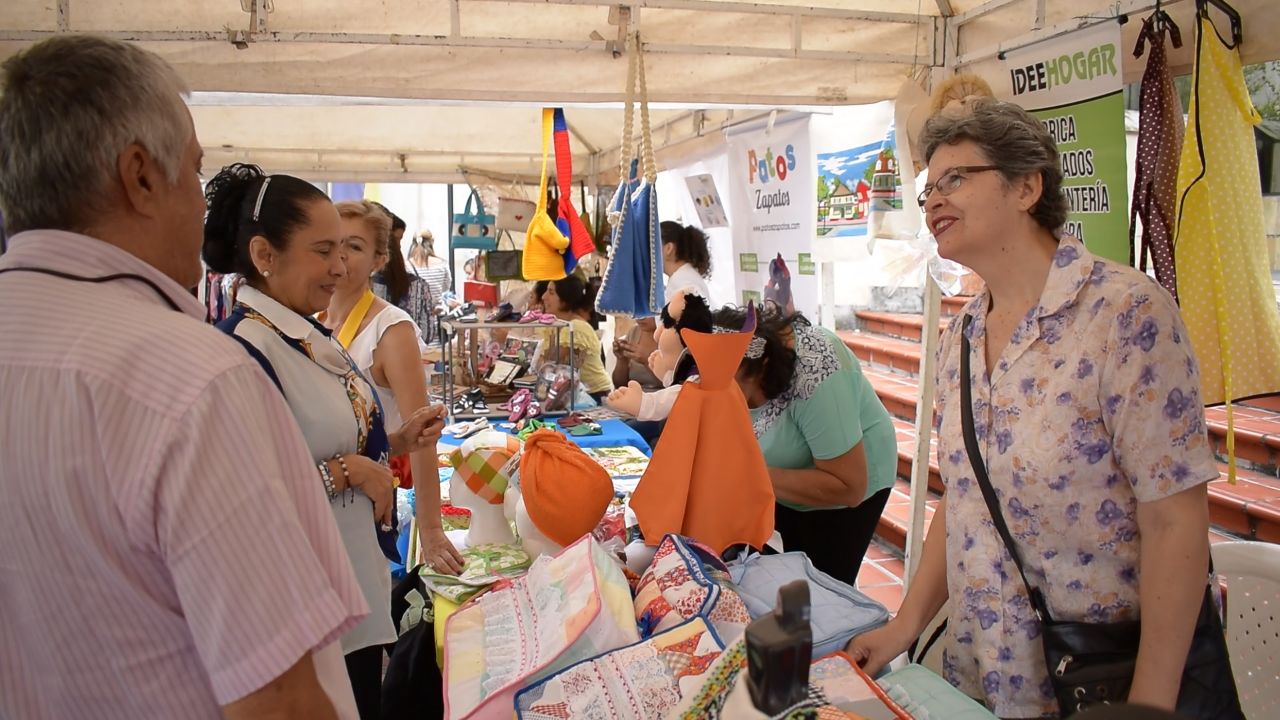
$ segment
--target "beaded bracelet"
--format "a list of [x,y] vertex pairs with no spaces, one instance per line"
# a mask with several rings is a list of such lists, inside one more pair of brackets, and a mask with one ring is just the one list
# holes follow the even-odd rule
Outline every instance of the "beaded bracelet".
[[351,478],[348,467],[343,456],[340,454],[336,454],[333,459],[337,461],[341,469],[345,482],[346,487],[354,496],[354,488],[351,483]]
[[330,501],[336,498],[338,494],[333,476],[327,462],[322,462],[318,465],[326,493]]

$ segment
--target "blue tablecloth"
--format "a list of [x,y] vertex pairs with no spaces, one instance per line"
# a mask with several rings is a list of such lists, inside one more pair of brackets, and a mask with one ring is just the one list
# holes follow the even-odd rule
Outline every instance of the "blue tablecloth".
[[[599,435],[587,436],[573,436],[562,430],[567,437],[583,448],[632,446],[638,448],[647,455],[651,455],[652,451],[648,443],[634,430],[623,421],[618,419],[610,419],[599,422],[603,433]],[[456,447],[464,441],[447,434],[440,439],[440,446]],[[556,429],[561,429],[553,421],[551,426]],[[495,424],[494,430],[501,430],[492,419],[491,422]],[[511,429],[506,432],[515,432]]]
[[[634,430],[623,421],[616,419],[599,421],[602,431],[602,435],[575,436],[563,433],[582,448],[617,447],[632,446],[640,450],[646,455],[651,456],[652,450],[646,441]],[[402,523],[398,545],[402,557],[407,556],[409,541],[410,523]],[[459,446],[464,440],[445,434],[438,443],[441,451]],[[406,569],[402,564],[390,563],[394,579],[403,577]],[[441,482],[447,482],[451,475],[451,469],[441,468]],[[552,427],[560,431],[559,426],[552,423]],[[494,430],[504,430],[495,426]],[[505,432],[515,432],[512,429]]]

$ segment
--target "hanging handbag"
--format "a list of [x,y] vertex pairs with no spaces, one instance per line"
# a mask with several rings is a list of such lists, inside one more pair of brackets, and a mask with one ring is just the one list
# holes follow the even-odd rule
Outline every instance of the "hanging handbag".
[[[501,230],[498,242],[499,249],[492,250],[484,254],[485,277],[490,281],[523,280],[522,264],[523,252],[515,247],[514,241],[506,230]],[[500,249],[501,242],[504,238],[511,245],[511,249]]]
[[483,202],[476,190],[472,188],[463,212],[453,214],[453,232],[451,238],[451,247],[455,249],[468,249],[491,250],[496,248],[495,217],[491,214],[486,214]]
[[[1126,701],[1136,667],[1141,626],[1140,620],[1100,623],[1053,620],[1042,592],[1027,579],[1021,556],[1006,523],[980,451],[974,427],[968,333],[972,316],[966,316],[961,334],[960,382],[962,429],[967,454],[994,525],[1022,579],[1034,611],[1041,624],[1043,650],[1050,678],[1063,718],[1095,705]],[[1176,710],[1189,718],[1244,719],[1230,665],[1223,627],[1209,588],[1206,584],[1180,687]]]
[[568,236],[571,232],[566,222],[548,214],[548,163],[551,145],[554,110],[545,107],[542,112],[542,144],[543,158],[538,203],[534,215],[527,227],[522,267],[524,279],[537,281],[563,279],[566,275],[564,256],[569,249],[570,241]]
[[572,272],[580,261],[595,250],[594,243],[571,199],[573,167],[567,122],[562,108],[556,108],[554,112],[553,127],[558,188],[559,196],[556,206],[557,217],[569,226],[570,246],[564,256],[566,274]]
[[504,196],[499,198],[496,220],[496,228],[500,231],[524,232],[536,209],[536,203],[526,199]]
[[[642,45],[638,32],[628,36],[630,64],[627,83],[620,171],[620,185],[611,204],[610,220],[614,226],[608,267],[604,275],[596,306],[601,313],[639,318],[657,315],[664,304],[663,270],[655,185],[657,174],[652,145]],[[638,83],[641,136],[639,146],[635,145],[632,137]]]

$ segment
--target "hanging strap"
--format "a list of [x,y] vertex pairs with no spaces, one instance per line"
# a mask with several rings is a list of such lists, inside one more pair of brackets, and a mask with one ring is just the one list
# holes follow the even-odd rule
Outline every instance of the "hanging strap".
[[357,333],[374,300],[374,295],[371,290],[366,290],[346,319],[335,337],[344,348],[349,348]]
[[634,49],[637,63],[638,99],[639,110],[641,121],[640,155],[644,176],[648,184],[655,184],[657,177],[656,164],[652,144],[645,66],[643,55],[643,46],[637,31]]
[[540,181],[540,188],[537,201],[536,210],[537,215],[545,213],[547,209],[548,167],[548,162],[552,138],[553,108],[544,108],[542,112],[542,165]]
[[965,447],[977,482],[980,488],[994,525],[1017,569],[1027,590],[1033,608],[1041,623],[1052,622],[1045,600],[1039,589],[1031,584],[1026,576],[1018,549],[1004,519],[995,490],[992,486],[980,450],[974,426],[971,392],[972,376],[970,370],[970,346],[967,333],[973,316],[965,315],[961,336],[960,381],[962,426]]

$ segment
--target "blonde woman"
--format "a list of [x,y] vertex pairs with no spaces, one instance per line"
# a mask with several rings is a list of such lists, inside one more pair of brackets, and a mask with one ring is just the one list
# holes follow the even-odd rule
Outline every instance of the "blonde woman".
[[412,271],[427,284],[431,291],[431,296],[438,301],[451,288],[452,278],[448,262],[435,253],[433,234],[428,230],[423,230],[411,244],[408,257]]
[[[419,330],[407,312],[372,294],[370,279],[388,260],[391,219],[376,205],[368,201],[345,201],[334,204],[341,218],[341,234],[346,255],[347,275],[339,282],[326,311],[319,316],[322,323],[337,334],[361,371],[374,385],[390,425],[395,426],[404,412],[410,414],[428,404],[427,389],[421,361]],[[439,478],[435,455],[420,451],[410,456],[410,465],[415,482],[417,526],[425,556],[424,560],[440,572],[455,573],[462,571],[462,558],[444,534],[441,522]]]

